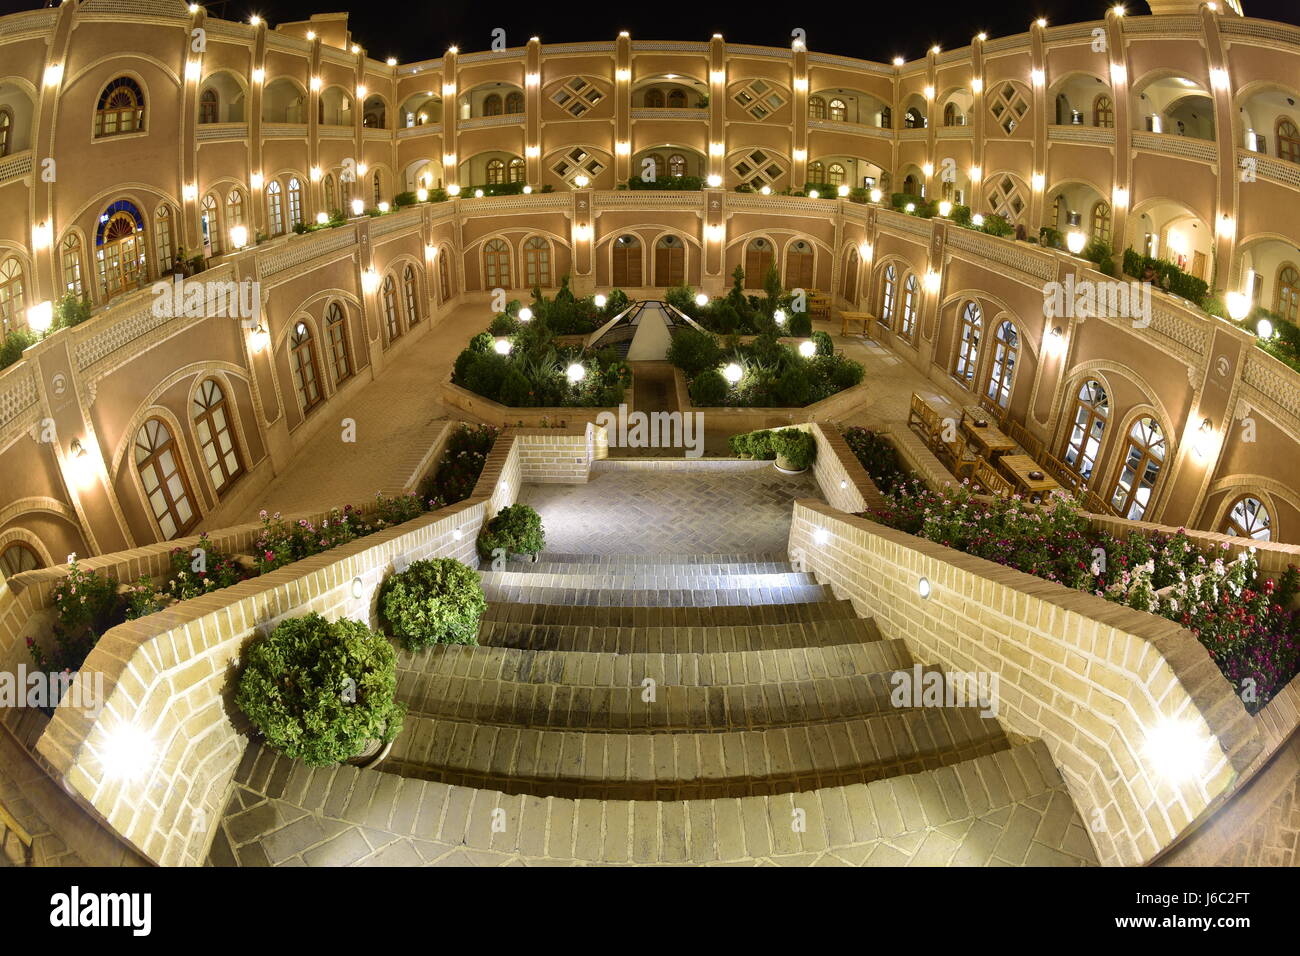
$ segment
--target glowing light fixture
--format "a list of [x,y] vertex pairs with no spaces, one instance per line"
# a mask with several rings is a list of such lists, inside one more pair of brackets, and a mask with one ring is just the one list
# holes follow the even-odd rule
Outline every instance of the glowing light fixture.
[[1066,236],[1067,249],[1076,256],[1080,254],[1086,245],[1087,239],[1086,235],[1078,229],[1071,229]]
[[1246,293],[1235,291],[1227,294],[1225,298],[1228,314],[1234,321],[1242,321],[1250,311],[1250,299]]
[[810,340],[805,340],[798,345],[798,350],[801,355],[806,358],[812,358],[816,353],[816,344]]
[[362,271],[361,276],[363,291],[368,294],[372,294],[377,291],[380,285],[380,276],[377,270],[372,266]]
[[590,180],[585,174],[580,174],[575,176],[573,181],[575,186],[580,189],[586,188],[590,184]]
[[606,296],[602,294],[596,294],[593,299],[593,301],[596,307],[602,309],[606,306],[607,302]]
[[27,311],[27,322],[30,330],[43,334],[49,330],[53,322],[53,307],[51,302],[47,300],[31,306]]
[[1210,741],[1200,734],[1195,725],[1188,721],[1165,718],[1158,726],[1148,731],[1143,749],[1143,755],[1163,779],[1169,782],[1180,782],[1196,776],[1202,769],[1209,752]]
[[155,759],[156,747],[150,735],[142,729],[130,724],[121,724],[107,732],[99,757],[105,776],[117,780],[138,780],[147,773]]
[[700,292],[695,296],[695,304],[700,307],[708,306],[709,298],[706,293]]
[[317,224],[324,225],[328,223],[329,217],[327,213],[323,211],[317,213],[316,219]]
[[820,194],[818,190],[813,189],[808,192],[809,198],[815,199],[820,198]]
[[498,338],[494,344],[494,349],[496,353],[503,356],[509,354],[513,346],[508,338]]
[[738,363],[730,363],[722,369],[722,374],[724,378],[728,383],[733,385],[739,382],[743,375],[743,369]]
[[711,188],[718,188],[722,186],[723,178],[720,174],[712,174],[707,177],[707,185]]
[[566,371],[566,378],[572,384],[576,384],[584,379],[586,375],[585,367],[581,364],[576,362],[569,365]]
[[875,203],[879,203],[883,196],[882,190],[878,188],[871,188],[869,195],[871,202]]
[[246,226],[238,225],[230,228],[229,233],[231,244],[236,250],[242,249],[248,244],[248,231]]
[[426,202],[429,197],[429,190],[424,187],[419,187],[416,192],[418,202]]
[[361,198],[356,198],[351,201],[351,210],[354,216],[361,216],[364,212],[364,202]]
[[459,195],[461,191],[461,187],[455,183],[451,183],[446,188],[447,195],[454,197]]
[[938,209],[940,217],[944,218],[948,218],[951,214],[954,205],[948,200],[942,200],[939,204]]
[[533,317],[533,311],[528,307],[524,307],[518,310],[517,316],[518,320],[525,323],[529,322]]
[[932,588],[931,584],[927,578],[923,576],[918,579],[917,586],[917,594],[923,599],[929,599],[932,593]]
[[787,320],[787,316],[784,310],[778,310],[775,311],[773,316],[775,324],[779,327],[784,327]]

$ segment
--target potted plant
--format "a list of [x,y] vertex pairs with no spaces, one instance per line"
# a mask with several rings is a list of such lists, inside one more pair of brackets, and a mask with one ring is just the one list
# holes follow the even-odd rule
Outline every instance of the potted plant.
[[816,457],[816,441],[810,433],[799,429],[787,428],[776,432],[772,435],[771,446],[776,455],[775,467],[784,474],[797,474],[806,472]]
[[480,533],[477,544],[480,555],[486,560],[491,560],[498,550],[506,555],[529,555],[535,562],[537,554],[544,548],[544,531],[541,518],[537,511],[525,504],[514,504],[504,508],[488,522]]
[[455,559],[440,558],[412,562],[406,570],[391,575],[382,585],[378,601],[380,619],[391,635],[400,640],[408,650],[417,650],[437,644],[475,644],[479,620],[486,608],[486,601],[480,579],[475,571]]
[[245,662],[238,681],[235,701],[271,747],[312,767],[322,767],[353,760],[366,767],[384,759],[402,725],[405,708],[396,701],[395,653],[388,639],[359,622],[347,619],[330,621],[316,613],[281,621],[270,634],[254,639],[244,651]]

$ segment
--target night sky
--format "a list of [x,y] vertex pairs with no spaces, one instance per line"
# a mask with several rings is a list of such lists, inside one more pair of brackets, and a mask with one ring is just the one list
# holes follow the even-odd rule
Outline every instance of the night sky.
[[[785,12],[770,16],[762,14],[763,5],[712,3],[699,5],[665,0],[625,0],[567,3],[545,0],[444,3],[370,0],[349,16],[353,37],[374,58],[396,57],[403,62],[434,58],[454,43],[464,52],[489,49],[493,27],[505,28],[507,46],[521,46],[532,34],[553,43],[613,39],[620,30],[629,30],[634,39],[705,40],[718,31],[730,42],[788,46],[792,28],[804,28],[810,50],[888,62],[897,54],[915,60],[936,42],[945,49],[964,46],[981,30],[993,38],[1025,32],[1033,18],[1045,15],[1053,25],[1099,19],[1110,4],[1099,0],[996,0],[987,4],[901,2],[866,5],[808,5],[804,18]],[[204,4],[211,15],[242,21],[255,11],[274,24],[307,18],[313,13],[340,12],[345,5],[327,0],[216,0]],[[1242,0],[1248,16],[1300,24],[1299,0]],[[43,6],[33,0],[0,0],[0,12],[7,13]],[[1130,0],[1128,7],[1133,13],[1147,13],[1145,2]]]

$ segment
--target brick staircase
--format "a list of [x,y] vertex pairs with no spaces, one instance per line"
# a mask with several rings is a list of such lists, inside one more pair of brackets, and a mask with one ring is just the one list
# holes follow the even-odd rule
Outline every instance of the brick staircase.
[[475,646],[438,647],[415,654],[398,652],[398,696],[409,708],[404,728],[385,760],[369,770],[347,765],[312,769],[254,744],[248,748],[209,858],[213,865],[468,865],[622,863],[841,865],[1088,865],[1096,862],[1091,842],[1047,749],[1040,741],[1014,741],[974,708],[892,706],[890,674],[915,666],[903,640],[883,638],[876,625],[776,553],[606,555],[554,553],[480,573],[490,600]]

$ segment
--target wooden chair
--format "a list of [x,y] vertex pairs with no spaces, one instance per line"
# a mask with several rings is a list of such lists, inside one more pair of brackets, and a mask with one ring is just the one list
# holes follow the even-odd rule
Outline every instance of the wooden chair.
[[995,400],[986,394],[980,396],[979,407],[987,413],[987,417],[995,421],[999,428],[1005,430],[1006,424],[1008,420],[1008,411],[997,404]]
[[967,440],[964,435],[960,435],[952,442],[939,441],[936,451],[941,460],[958,479],[970,478],[974,471],[979,460],[978,456],[969,452]]
[[1031,434],[1017,422],[1009,420],[1002,430],[1014,441],[1031,457],[1041,462],[1045,451],[1042,441]]
[[1049,453],[1036,458],[1042,466],[1043,471],[1049,475],[1065,488],[1072,492],[1078,490],[1082,482],[1079,476],[1065,465],[1062,461]]
[[996,496],[1010,496],[1012,492],[1012,487],[1009,481],[995,470],[993,466],[985,459],[980,457],[975,464],[972,479],[976,486],[984,493]]
[[1083,496],[1083,503],[1085,508],[1089,513],[1108,516],[1114,515],[1114,511],[1111,508],[1101,497],[1091,490],[1085,490]]
[[938,412],[922,397],[914,392],[911,399],[908,422],[909,426],[917,425],[917,431],[929,446],[933,447],[942,429],[942,423]]

